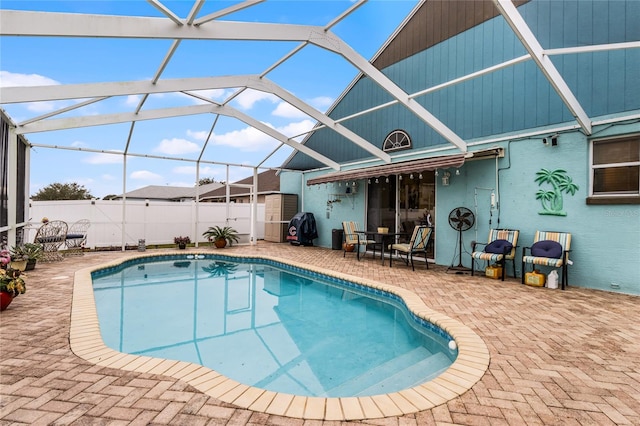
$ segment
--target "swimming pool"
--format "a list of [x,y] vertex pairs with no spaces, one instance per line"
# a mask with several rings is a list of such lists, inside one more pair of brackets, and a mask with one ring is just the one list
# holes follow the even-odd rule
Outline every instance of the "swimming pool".
[[308,396],[345,397],[381,394],[403,390],[432,379],[446,370],[455,360],[458,350],[449,348],[452,337],[439,327],[411,315],[397,296],[347,281],[312,273],[274,261],[233,259],[222,256],[167,256],[126,262],[119,267],[93,273],[94,291],[103,340],[110,348],[126,353],[193,362],[215,370],[242,383],[272,391]]
[[[480,338],[471,330],[458,322],[431,310],[413,293],[397,287],[309,267],[286,260],[286,266],[294,271],[311,269],[312,274],[328,273],[332,280],[349,280],[350,285],[363,287],[370,292],[381,292],[407,307],[409,317],[421,322],[437,325],[458,343],[458,356],[450,367],[436,378],[396,392],[358,397],[307,397],[279,391],[270,391],[242,384],[215,370],[184,361],[174,361],[153,356],[128,354],[109,348],[104,344],[97,321],[97,314],[91,280],[91,273],[101,274],[106,271],[121,268],[124,261],[140,262],[136,267],[151,260],[158,260],[158,256],[149,253],[110,264],[78,271],[75,278],[70,342],[74,353],[98,365],[134,371],[167,375],[185,381],[205,393],[226,402],[253,410],[300,418],[334,420],[359,419],[393,416],[428,409],[445,402],[467,391],[485,372],[489,362],[488,350]],[[192,253],[193,258],[172,255],[164,260],[178,262],[176,269],[183,267],[186,262],[212,259],[209,254]],[[268,256],[250,257],[263,262],[281,262]],[[226,256],[225,259],[239,260],[244,257]],[[238,305],[230,308],[244,308]]]

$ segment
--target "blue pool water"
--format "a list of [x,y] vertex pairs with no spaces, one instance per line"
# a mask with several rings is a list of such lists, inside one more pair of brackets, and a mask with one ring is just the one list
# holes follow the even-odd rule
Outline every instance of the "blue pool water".
[[126,353],[186,361],[203,365],[244,384],[274,391],[307,396],[339,397],[372,395],[399,391],[432,379],[450,366],[458,353],[447,348],[451,338],[446,332],[410,313],[395,295],[264,259],[250,259],[238,262],[237,258],[206,255],[188,258],[176,255],[130,260],[120,266],[93,272],[93,285],[101,332],[105,344],[113,349]]

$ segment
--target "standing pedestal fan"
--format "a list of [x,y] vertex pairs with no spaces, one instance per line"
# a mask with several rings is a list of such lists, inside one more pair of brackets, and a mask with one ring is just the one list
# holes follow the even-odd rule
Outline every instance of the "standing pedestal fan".
[[466,271],[470,271],[470,268],[464,267],[462,264],[462,250],[463,244],[462,237],[462,233],[472,227],[475,222],[475,218],[473,212],[467,208],[463,207],[457,207],[450,212],[448,217],[449,225],[458,232],[458,251],[457,255],[458,259],[458,265],[454,266],[455,262],[455,256],[452,262],[452,265],[447,269],[447,273],[451,270],[458,271],[455,273],[462,273]]

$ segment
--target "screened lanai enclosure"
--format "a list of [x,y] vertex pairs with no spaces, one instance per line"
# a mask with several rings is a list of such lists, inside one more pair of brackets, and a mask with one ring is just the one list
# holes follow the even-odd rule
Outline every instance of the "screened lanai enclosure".
[[[579,86],[581,67],[559,66],[585,54],[616,56],[639,51],[640,42],[634,33],[601,35],[565,34],[563,46],[550,44],[566,20],[583,22],[569,6],[562,17],[550,14],[552,1],[530,0],[540,7],[524,9],[529,0],[455,1],[319,1],[149,1],[145,2],[3,2],[0,13],[1,61],[0,101],[2,106],[2,213],[0,229],[12,245],[20,229],[28,224],[28,199],[34,188],[49,182],[34,182],[35,171],[68,169],[67,176],[90,176],[95,180],[109,181],[114,193],[124,193],[139,185],[137,178],[162,176],[154,170],[182,170],[189,185],[211,175],[227,183],[250,175],[257,179],[259,172],[270,169],[312,176],[299,180],[300,210],[316,208],[307,185],[334,185],[353,179],[367,185],[383,179],[379,186],[367,187],[367,201],[361,206],[369,223],[398,221],[402,210],[433,210],[441,173],[454,173],[474,159],[505,157],[503,130],[517,133],[517,138],[544,134],[548,129],[532,129],[553,124],[562,131],[576,131],[592,138],[595,126],[638,120],[637,107],[625,97],[637,90],[637,78],[613,79],[608,96],[625,104],[607,117],[608,108],[595,108],[590,104],[600,97]],[[507,115],[508,93],[501,99],[487,88],[507,84],[499,77],[512,74],[529,82],[527,95],[549,105],[550,122],[522,111],[513,128],[503,129],[493,121]],[[620,2],[620,10],[594,0],[592,9],[633,19],[638,13],[631,2]],[[479,101],[483,87],[500,112],[481,122],[476,118],[484,105]],[[402,137],[388,139],[403,127],[412,127],[412,153],[406,152]],[[428,68],[404,72],[420,52],[428,52]],[[255,242],[257,209],[254,195],[249,242]],[[102,175],[103,164],[117,164],[118,174]],[[467,39],[476,28],[482,28],[482,38]],[[459,45],[449,56],[442,46]],[[635,56],[628,55],[627,67],[633,67]],[[414,188],[406,183],[421,178]],[[127,198],[118,201],[126,210]],[[390,207],[386,217],[380,206]],[[445,65],[457,72],[444,73]],[[195,223],[207,222],[197,215]]]

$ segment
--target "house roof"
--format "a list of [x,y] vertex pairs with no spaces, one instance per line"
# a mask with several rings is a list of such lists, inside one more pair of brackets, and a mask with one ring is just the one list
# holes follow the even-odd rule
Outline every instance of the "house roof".
[[[263,194],[276,193],[280,191],[280,180],[276,170],[269,170],[258,174],[257,179],[258,183],[257,194]],[[226,188],[224,186],[205,193],[201,194],[200,199],[206,199],[221,198],[226,196]],[[249,188],[230,186],[230,192],[231,196],[249,196]],[[250,185],[253,183],[253,175],[244,179],[234,182],[235,184]]]
[[[151,185],[130,191],[125,194],[128,199],[157,199],[170,200],[191,199],[195,199],[196,193],[196,187],[165,186],[157,185]],[[200,195],[204,193],[223,186],[223,184],[217,182],[209,184],[202,185],[198,188]],[[114,198],[118,199],[123,198],[123,194],[121,194]]]

